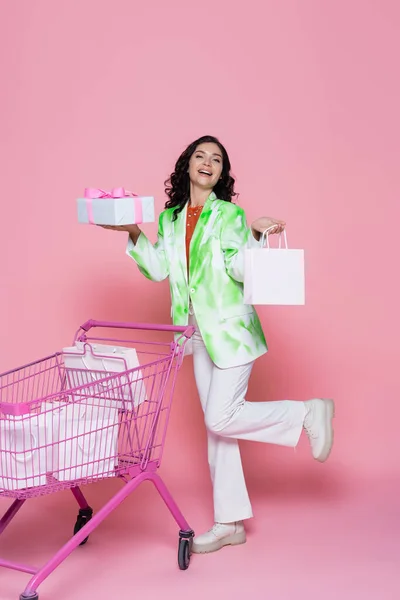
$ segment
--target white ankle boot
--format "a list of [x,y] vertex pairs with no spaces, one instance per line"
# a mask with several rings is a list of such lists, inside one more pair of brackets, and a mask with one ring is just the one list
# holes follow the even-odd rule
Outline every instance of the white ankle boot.
[[306,410],[306,414],[303,427],[306,432],[309,439],[313,456],[316,460],[323,462],[327,460],[331,451],[333,443],[333,420],[335,409],[333,400],[328,400],[316,399],[305,402]]
[[233,523],[217,523],[207,532],[194,538],[192,550],[193,553],[207,553],[214,552],[228,545],[238,545],[246,542],[246,535],[243,522],[235,522]]

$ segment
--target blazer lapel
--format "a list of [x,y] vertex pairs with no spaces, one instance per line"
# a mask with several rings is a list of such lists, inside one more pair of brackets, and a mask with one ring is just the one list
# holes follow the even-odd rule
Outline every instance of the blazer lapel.
[[187,285],[188,279],[187,267],[186,250],[186,232],[187,210],[187,203],[182,211],[178,215],[177,219],[172,223],[173,227],[174,242],[175,250],[177,254],[179,264],[182,272]]
[[195,273],[197,261],[199,254],[199,249],[203,240],[207,235],[209,236],[211,230],[216,216],[215,206],[212,202],[217,198],[213,191],[208,198],[205,204],[194,231],[193,234],[189,249],[189,269],[190,277],[192,280]]
[[[213,191],[208,198],[205,204],[193,234],[189,249],[189,265],[190,275],[192,278],[196,267],[196,260],[198,256],[198,249],[201,244],[203,238],[212,227],[216,213],[214,209],[213,202],[217,197]],[[187,203],[182,211],[178,215],[176,221],[172,222],[173,238],[174,248],[177,255],[179,264],[186,283],[188,283],[188,274],[186,254],[186,233],[187,211]]]

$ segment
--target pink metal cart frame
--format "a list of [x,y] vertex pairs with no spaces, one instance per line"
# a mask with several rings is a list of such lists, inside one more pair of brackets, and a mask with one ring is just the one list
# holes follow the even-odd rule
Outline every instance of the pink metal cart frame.
[[[178,544],[178,565],[181,570],[188,569],[194,533],[157,472],[162,457],[177,372],[181,366],[186,342],[193,334],[195,328],[139,323],[121,323],[89,320],[78,329],[73,342],[81,342],[85,352],[99,341],[133,345],[141,359],[140,366],[133,369],[113,372],[67,369],[61,352],[0,375],[0,497],[11,497],[13,502],[0,521],[0,534],[5,530],[27,499],[56,492],[66,488],[70,489],[79,506],[79,512],[72,537],[41,569],[0,558],[0,566],[31,574],[31,578],[19,600],[38,600],[38,586],[80,545],[84,545],[95,528],[130,495],[146,479],[153,483],[180,528]],[[125,485],[94,515],[79,487],[109,477],[120,478]],[[118,340],[107,337],[88,337],[89,331],[95,328],[105,328],[174,333],[176,340],[167,343],[158,341]],[[92,416],[90,433],[79,428],[81,409]],[[88,439],[94,441],[89,452],[77,455],[78,450]],[[23,433],[19,448],[13,446],[18,426]],[[36,445],[27,447],[25,438],[26,430],[32,439],[37,435]],[[38,434],[38,428],[39,419],[46,423],[45,433]],[[78,422],[78,428],[66,435],[70,422]],[[4,448],[5,440],[10,439],[12,448]],[[70,416],[62,421],[63,411]],[[28,474],[27,463],[33,466]],[[56,428],[59,437],[54,441]],[[138,390],[142,396],[137,402]],[[60,434],[64,423],[64,435]]]

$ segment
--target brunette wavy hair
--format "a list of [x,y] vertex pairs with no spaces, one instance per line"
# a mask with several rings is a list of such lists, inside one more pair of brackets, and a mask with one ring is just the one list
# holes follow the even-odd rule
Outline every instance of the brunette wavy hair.
[[217,138],[213,136],[203,136],[193,142],[185,149],[176,162],[174,171],[164,183],[165,187],[165,192],[169,199],[165,204],[165,208],[176,208],[173,212],[173,221],[177,219],[178,214],[182,211],[185,205],[189,201],[190,195],[190,181],[188,171],[190,158],[196,150],[199,145],[205,143],[213,143],[218,146],[222,154],[222,169],[221,178],[214,187],[214,191],[218,199],[230,202],[237,194],[234,190],[235,181],[230,172],[231,166],[228,154],[225,148]]

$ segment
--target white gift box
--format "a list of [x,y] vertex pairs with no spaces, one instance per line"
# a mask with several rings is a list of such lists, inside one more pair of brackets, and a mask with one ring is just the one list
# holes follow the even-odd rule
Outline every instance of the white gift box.
[[[305,282],[304,249],[288,249],[286,231],[284,231],[285,247],[281,248],[281,236],[279,240],[279,248],[270,248],[267,231],[262,235],[260,247],[256,248],[245,249],[244,266],[244,303],[256,305],[276,305],[281,306],[305,304]],[[267,241],[267,247],[263,248],[265,236]]]
[[58,471],[54,470],[54,477],[60,481],[68,481],[89,478],[109,477],[115,475],[115,467],[118,461],[118,409],[109,402],[100,407],[92,405],[88,402],[71,402],[60,409],[53,422],[54,434],[57,441],[57,463]]
[[[121,188],[122,192],[113,191],[109,194],[100,190],[93,190],[89,189],[86,196],[77,199],[77,210],[78,222],[86,224],[90,223],[98,225],[114,225],[114,226],[146,223],[155,221],[154,201],[154,197],[150,196],[137,196],[125,191]],[[99,197],[94,197],[96,193],[101,194]],[[119,196],[114,198],[113,193]]]
[[19,417],[13,417],[9,416],[5,419],[0,419],[0,488],[8,490],[16,490],[45,485],[47,480],[46,473],[52,470],[52,432],[48,425],[49,413],[45,412],[38,414],[26,415]]
[[145,385],[143,379],[143,371],[136,368],[140,365],[135,348],[129,347],[104,345],[104,344],[76,342],[74,346],[63,348],[63,357],[65,368],[68,388],[76,388],[83,385],[94,384],[111,373],[119,373],[135,369],[134,371],[117,379],[113,379],[105,382],[101,381],[96,385],[92,385],[87,393],[95,392],[96,396],[104,396],[108,399],[115,399],[117,408],[129,410],[133,406],[137,407],[147,399]]

